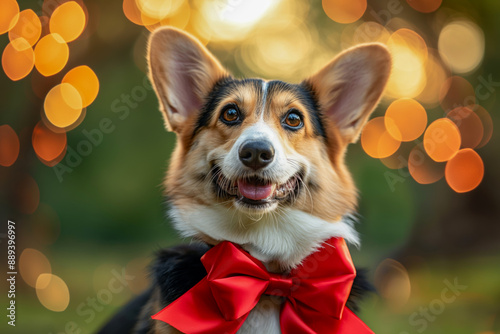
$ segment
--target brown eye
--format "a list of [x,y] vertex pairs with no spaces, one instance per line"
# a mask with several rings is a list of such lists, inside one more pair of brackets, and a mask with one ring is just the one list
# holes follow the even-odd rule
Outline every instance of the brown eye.
[[223,122],[227,124],[233,124],[237,123],[240,119],[240,114],[236,106],[234,106],[230,105],[230,106],[225,107],[220,117]]
[[303,125],[302,118],[300,114],[296,111],[290,111],[285,117],[284,122],[288,127],[293,129],[295,130],[301,128]]

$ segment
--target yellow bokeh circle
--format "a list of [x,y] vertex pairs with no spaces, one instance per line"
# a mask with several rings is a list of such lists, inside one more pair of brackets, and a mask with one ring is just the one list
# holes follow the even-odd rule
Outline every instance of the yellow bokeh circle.
[[0,17],[0,34],[6,33],[13,28],[16,24],[19,18],[19,6],[16,0],[2,0],[1,4]]
[[69,303],[70,299],[70,295],[69,290],[65,282],[59,277],[52,274],[46,273],[38,276],[36,283],[36,293],[39,300],[42,305],[48,309],[55,312],[60,312],[64,311],[67,307]]
[[68,83],[77,89],[81,96],[82,100],[82,107],[86,107],[94,101],[97,96],[99,89],[99,81],[94,71],[85,65],[76,67],[69,71],[64,77],[62,81],[64,83]]
[[40,39],[35,48],[35,66],[40,73],[45,76],[49,76],[54,75],[61,71],[65,66],[69,58],[69,50],[68,46],[62,37],[58,34],[49,34]]
[[51,274],[51,265],[49,261],[45,255],[39,251],[35,249],[29,248],[25,248],[21,254],[19,261],[19,269],[22,277],[25,282],[31,287],[35,288],[38,277],[42,274]]
[[79,118],[82,112],[83,105],[82,98],[78,90],[72,85],[68,83],[62,83],[52,88],[46,96],[44,103],[44,109],[45,115],[50,123],[59,128],[67,128],[76,122]]
[[35,63],[35,57],[34,52],[29,42],[22,38],[17,38],[8,44],[5,48],[2,55],[2,66],[5,73],[11,80],[16,81],[26,77],[31,71]]
[[37,42],[41,35],[42,29],[41,21],[34,11],[29,9],[20,12],[18,20],[16,24],[9,32],[9,40],[12,41],[18,38],[24,38],[32,47]]
[[54,10],[50,19],[49,26],[51,33],[56,33],[60,35],[66,43],[70,42],[78,38],[85,28],[86,22],[86,18],[85,13],[81,6],[76,1],[71,1],[62,4]]

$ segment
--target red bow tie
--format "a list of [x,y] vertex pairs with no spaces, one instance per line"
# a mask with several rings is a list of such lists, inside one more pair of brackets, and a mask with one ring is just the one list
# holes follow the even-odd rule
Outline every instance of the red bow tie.
[[209,250],[201,259],[208,274],[197,285],[152,317],[167,323],[184,333],[193,334],[207,334],[236,333],[257,303],[263,294],[284,297],[280,318],[281,330],[283,334],[300,333],[317,334],[374,334],[351,310],[345,307],[356,272],[344,240],[339,238],[331,238],[316,252],[307,257],[302,264],[286,276],[268,272],[262,263],[250,255],[239,246],[227,241],[221,243]]

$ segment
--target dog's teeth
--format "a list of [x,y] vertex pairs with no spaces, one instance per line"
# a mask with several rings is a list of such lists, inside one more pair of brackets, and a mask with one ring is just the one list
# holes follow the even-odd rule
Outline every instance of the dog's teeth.
[[284,188],[282,187],[280,187],[280,188],[276,190],[276,194],[275,197],[279,199],[284,198],[286,196],[286,192]]

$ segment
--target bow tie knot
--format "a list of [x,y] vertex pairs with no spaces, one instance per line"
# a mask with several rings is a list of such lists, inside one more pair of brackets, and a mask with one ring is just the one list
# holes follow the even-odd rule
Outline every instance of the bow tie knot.
[[281,274],[277,274],[271,273],[269,276],[269,283],[264,293],[264,294],[269,295],[285,297],[289,297],[293,291],[298,289],[299,284],[299,279],[292,277],[286,277]]

